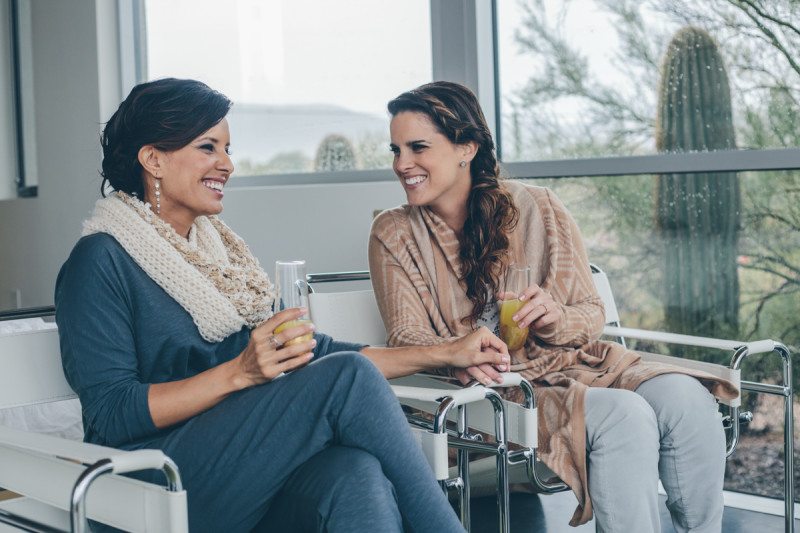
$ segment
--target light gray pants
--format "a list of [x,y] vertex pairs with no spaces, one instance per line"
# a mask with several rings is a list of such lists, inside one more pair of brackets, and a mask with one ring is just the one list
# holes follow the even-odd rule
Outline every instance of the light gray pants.
[[665,374],[642,383],[635,392],[619,389],[589,388],[585,400],[589,486],[598,532],[660,532],[657,489],[659,476],[667,494],[667,504],[676,532],[721,532],[723,504],[722,491],[725,466],[725,438],[713,396],[694,378],[680,374]]

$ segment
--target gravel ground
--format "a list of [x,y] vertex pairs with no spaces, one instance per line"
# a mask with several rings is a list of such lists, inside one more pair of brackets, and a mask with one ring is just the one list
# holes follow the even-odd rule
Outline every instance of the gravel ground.
[[[783,499],[784,470],[783,451],[783,434],[775,431],[761,434],[752,433],[743,435],[733,454],[727,462],[725,489],[775,498]],[[794,476],[795,502],[800,494],[800,457],[797,444],[795,444],[794,462],[795,466]]]

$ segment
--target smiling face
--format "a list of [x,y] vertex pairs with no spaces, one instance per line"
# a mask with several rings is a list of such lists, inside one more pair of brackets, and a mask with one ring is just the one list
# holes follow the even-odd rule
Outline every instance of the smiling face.
[[[460,145],[452,143],[446,136],[440,133],[429,117],[421,112],[405,111],[396,114],[391,121],[390,129],[391,141],[390,148],[394,154],[393,168],[406,192],[408,203],[414,206],[429,206],[438,214],[446,217],[456,212],[466,212],[466,205],[471,187],[469,164],[475,152],[475,143]],[[467,164],[463,167],[459,164],[463,161]]]
[[156,201],[154,184],[156,179],[160,179],[160,217],[171,224],[180,235],[187,236],[191,225],[198,216],[217,214],[222,211],[223,188],[233,171],[233,165],[229,154],[230,144],[230,135],[227,120],[223,118],[220,122],[178,150],[166,152],[145,145],[140,152],[140,160],[146,172],[146,199],[155,209]]

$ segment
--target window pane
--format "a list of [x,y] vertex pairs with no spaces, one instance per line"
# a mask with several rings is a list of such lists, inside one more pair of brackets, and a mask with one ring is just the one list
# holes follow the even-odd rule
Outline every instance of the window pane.
[[654,154],[659,152],[800,147],[800,35],[795,21],[800,20],[800,5],[794,0],[773,0],[769,2],[731,2],[727,0],[623,0],[511,0],[498,3],[503,154],[505,161],[601,156]]
[[8,89],[14,87],[13,54],[13,45],[11,37],[11,10],[10,3],[6,0],[0,0],[0,87],[4,87],[0,94],[0,200],[17,198],[17,188],[15,180],[18,176],[17,161],[17,135],[15,117],[15,109],[14,92]]
[[172,0],[168,2],[146,0],[148,78],[153,79],[169,76],[200,79],[229,96],[235,104],[228,118],[231,129],[236,175],[381,168],[392,166],[388,143],[388,117],[384,106],[393,96],[432,79],[430,23],[430,8],[428,0],[416,0],[399,4],[392,0],[357,0],[333,3],[323,0]]
[[[800,345],[800,183],[800,171],[783,172],[755,172],[530,180],[531,184],[551,187],[570,210],[584,235],[590,260],[607,272],[624,326],[751,341],[768,338],[785,343],[795,353]],[[754,411],[755,419],[744,431],[737,450],[728,462],[726,489],[781,498],[783,483],[783,397],[752,393],[744,398],[743,409]],[[742,380],[779,383],[781,378],[780,358],[772,353],[750,357],[743,366]],[[691,349],[639,343],[636,348],[726,364],[730,363],[730,352]]]

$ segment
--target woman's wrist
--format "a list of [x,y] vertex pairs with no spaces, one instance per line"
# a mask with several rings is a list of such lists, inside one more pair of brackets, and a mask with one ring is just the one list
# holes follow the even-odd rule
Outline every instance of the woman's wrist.
[[457,349],[456,346],[457,339],[447,340],[447,341],[431,346],[432,353],[430,358],[431,364],[431,369],[435,369],[448,368],[453,366]]
[[256,384],[248,372],[243,368],[242,361],[242,357],[239,356],[217,367],[217,368],[225,373],[221,381],[230,389],[228,392],[233,392],[245,389],[253,386]]

